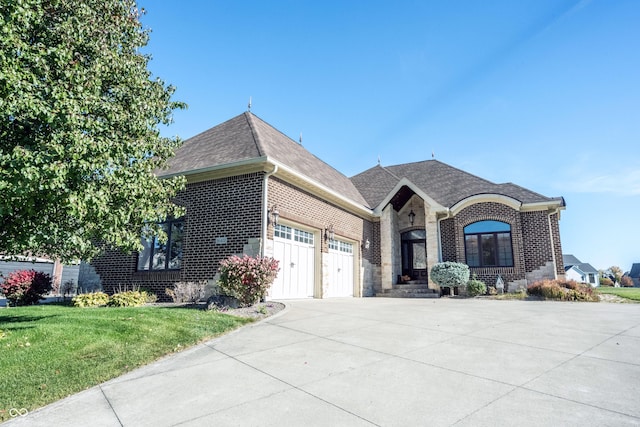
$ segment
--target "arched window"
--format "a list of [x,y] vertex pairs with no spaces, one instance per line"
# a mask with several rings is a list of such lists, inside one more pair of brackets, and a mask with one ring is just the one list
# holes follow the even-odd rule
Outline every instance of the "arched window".
[[509,267],[513,266],[513,255],[511,235],[511,226],[507,223],[490,220],[480,221],[468,225],[464,228],[466,263],[471,267]]

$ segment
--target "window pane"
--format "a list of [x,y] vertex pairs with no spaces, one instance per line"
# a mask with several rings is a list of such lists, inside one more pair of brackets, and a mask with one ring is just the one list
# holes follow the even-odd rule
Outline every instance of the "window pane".
[[480,221],[467,225],[464,229],[464,234],[481,233],[485,233],[500,232],[511,231],[511,228],[509,224],[504,222],[489,220],[484,221]]
[[352,243],[340,241],[340,251],[347,253],[353,253],[353,245]]
[[177,222],[172,224],[170,240],[170,255],[168,267],[170,269],[179,269],[181,266],[182,257],[183,239],[184,223],[180,222]]
[[292,236],[292,231],[291,227],[286,226],[279,224],[275,226],[274,232],[274,236],[290,240]]
[[426,251],[424,243],[413,243],[413,269],[426,269]]
[[313,239],[313,234],[302,230],[294,229],[294,240],[298,242],[305,243],[312,245],[314,240]]
[[[152,264],[152,270],[159,270],[166,269],[167,251],[167,243],[169,242],[161,243],[156,237],[154,241]],[[161,225],[165,233],[169,234],[168,226],[166,223]]]
[[498,266],[513,266],[513,259],[510,233],[497,233],[498,247]]
[[401,239],[404,240],[413,240],[426,239],[426,230],[411,230],[413,231],[406,232],[402,234]]
[[496,265],[495,261],[496,257],[496,250],[494,236],[492,233],[487,235],[481,235],[481,261],[483,266],[491,266]]
[[465,236],[466,260],[468,265],[472,267],[476,267],[480,266],[480,261],[478,244],[478,240],[477,236],[473,235],[471,236]]
[[150,260],[152,253],[152,245],[151,241],[142,237],[141,242],[144,248],[139,254],[138,259],[138,263],[137,270],[149,270],[150,266]]

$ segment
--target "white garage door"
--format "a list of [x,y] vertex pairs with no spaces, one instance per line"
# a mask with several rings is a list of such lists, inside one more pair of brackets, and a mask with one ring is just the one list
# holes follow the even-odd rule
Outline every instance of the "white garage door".
[[328,266],[328,275],[327,273],[328,283],[326,297],[349,297],[353,296],[354,283],[353,256],[353,244],[351,243],[338,240],[331,240],[329,243]]
[[270,289],[269,295],[270,299],[304,298],[313,297],[314,293],[314,237],[312,233],[287,226],[279,224],[274,229],[274,258],[278,260],[280,269],[276,278]]

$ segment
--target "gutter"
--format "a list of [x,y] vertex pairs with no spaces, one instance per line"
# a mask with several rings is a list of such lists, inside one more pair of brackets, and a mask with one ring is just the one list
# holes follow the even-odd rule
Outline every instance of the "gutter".
[[263,180],[263,193],[262,198],[263,202],[262,211],[262,232],[260,248],[260,253],[261,257],[265,257],[265,251],[267,235],[268,219],[268,179],[271,175],[275,174],[278,170],[278,165],[274,163],[272,171],[265,174]]

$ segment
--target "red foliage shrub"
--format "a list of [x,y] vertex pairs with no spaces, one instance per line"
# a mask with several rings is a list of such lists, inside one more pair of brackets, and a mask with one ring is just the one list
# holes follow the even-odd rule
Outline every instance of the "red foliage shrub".
[[0,286],[0,290],[5,296],[11,305],[30,305],[38,303],[40,299],[43,299],[43,295],[52,290],[52,280],[50,275],[41,272],[37,272],[33,270],[19,270],[13,272],[8,275]]
[[634,285],[633,279],[631,277],[627,276],[623,276],[620,282],[621,286],[626,287],[633,287]]

